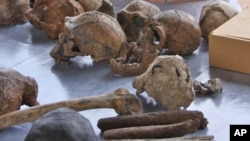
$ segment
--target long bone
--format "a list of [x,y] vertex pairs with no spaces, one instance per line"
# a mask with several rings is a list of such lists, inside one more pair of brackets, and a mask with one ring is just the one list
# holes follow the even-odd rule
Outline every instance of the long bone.
[[53,103],[44,105],[34,106],[30,108],[13,112],[0,116],[0,129],[6,128],[15,125],[27,122],[31,122],[35,120],[46,113],[52,110],[56,109],[60,107],[65,107],[73,109],[77,111],[86,110],[86,109],[103,108],[113,108],[117,113],[121,115],[134,114],[142,113],[142,106],[138,99],[137,100],[136,96],[129,93],[127,89],[120,88],[111,93],[102,95],[83,98],[74,99],[70,100]]

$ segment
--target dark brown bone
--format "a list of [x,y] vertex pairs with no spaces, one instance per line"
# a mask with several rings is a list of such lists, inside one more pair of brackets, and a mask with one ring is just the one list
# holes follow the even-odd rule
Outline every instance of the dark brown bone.
[[127,115],[116,117],[104,118],[99,120],[97,125],[101,130],[103,132],[107,130],[120,128],[129,127],[141,126],[156,125],[172,124],[181,122],[190,119],[194,119],[198,118],[201,122],[199,128],[206,128],[206,127],[208,123],[207,119],[205,118],[202,112],[198,111],[197,111],[177,110],[176,111],[158,112],[147,113],[143,114],[133,115]]
[[200,124],[200,120],[198,119],[190,120],[192,119],[184,121],[178,123],[167,125],[155,125],[147,126],[133,127],[116,129],[105,131],[103,135],[104,139],[132,139],[151,138],[163,138],[178,137],[183,136],[186,134],[192,133],[196,131]]

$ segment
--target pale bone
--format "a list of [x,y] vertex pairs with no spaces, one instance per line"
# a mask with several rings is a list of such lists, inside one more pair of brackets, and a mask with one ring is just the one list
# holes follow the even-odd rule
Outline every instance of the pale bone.
[[60,107],[65,107],[73,109],[77,111],[99,108],[113,108],[117,113],[121,115],[132,114],[137,114],[142,113],[142,106],[140,102],[136,97],[135,95],[129,93],[127,89],[120,88],[118,89],[112,93],[97,96],[81,98],[64,101],[50,104],[44,105],[35,106],[30,108],[17,111],[13,112],[0,116],[0,129],[6,128],[15,125],[27,122],[30,122],[35,120],[46,113]]
[[185,60],[181,56],[175,55],[177,56],[170,56],[164,55],[166,56],[158,56],[154,61],[148,68],[146,72],[145,72],[139,76],[135,77],[133,83],[133,87],[137,89],[137,95],[145,91],[146,91],[149,96],[153,98],[160,103],[169,110],[177,110],[181,108],[181,107],[186,108],[190,105],[195,97],[195,94],[192,88],[192,81],[191,74]]
[[201,12],[199,22],[201,28],[202,36],[205,40],[208,40],[209,36],[210,33],[215,29],[227,21],[239,12],[234,6],[225,1],[219,0],[214,0],[210,2],[203,6]]

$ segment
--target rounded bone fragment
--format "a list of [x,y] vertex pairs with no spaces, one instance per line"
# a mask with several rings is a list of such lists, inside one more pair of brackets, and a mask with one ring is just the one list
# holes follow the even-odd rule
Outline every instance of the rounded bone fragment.
[[177,56],[158,56],[154,61],[148,68],[146,72],[145,72],[139,76],[135,77],[133,83],[133,87],[137,89],[137,94],[141,94],[145,90],[149,96],[153,98],[160,103],[169,110],[177,110],[182,107],[187,108],[192,102],[195,96],[195,94],[192,88],[192,80],[188,65],[184,59],[180,56],[176,55]]
[[59,35],[59,40],[53,49],[50,53],[51,57],[55,58],[59,63],[63,63],[63,61],[69,62],[69,59],[77,56],[81,56],[90,55],[93,60],[98,61],[109,61],[109,59],[114,58],[119,54],[121,48],[125,48],[127,43],[126,36],[116,19],[108,15],[98,11],[89,11],[91,12],[86,12],[74,17],[65,17],[65,27],[64,32]]
[[201,28],[202,36],[205,40],[209,40],[209,34],[214,30],[224,23],[230,19],[239,12],[234,6],[225,1],[219,0],[213,0],[202,7],[201,13],[199,21],[199,24]]
[[97,138],[91,124],[87,118],[75,111],[68,108],[59,108],[49,112],[38,119],[34,122],[32,126],[25,139],[25,141],[97,141]]
[[64,30],[64,20],[66,16],[75,16],[79,14],[84,12],[83,8],[82,7],[79,3],[74,0],[36,0],[32,9],[26,12],[25,14],[30,23],[35,27],[44,30],[47,35],[50,39],[57,39],[59,34]]
[[24,14],[30,7],[29,2],[29,0],[0,0],[0,25],[15,25],[21,23],[28,21],[27,20]]
[[0,115],[3,115],[14,111],[19,110],[22,105],[33,106],[37,105],[39,104],[37,100],[38,92],[38,87],[37,83],[35,79],[31,77],[22,75],[22,74],[17,71],[13,69],[0,67]]
[[102,6],[103,0],[77,0],[77,2],[79,2],[85,11],[96,11],[97,10]]
[[133,0],[117,13],[117,19],[118,21],[121,25],[126,34],[128,41],[131,42],[136,41],[138,37],[139,33],[144,26],[146,25],[150,18],[159,13],[160,13],[160,9],[155,5],[146,1],[138,0]]

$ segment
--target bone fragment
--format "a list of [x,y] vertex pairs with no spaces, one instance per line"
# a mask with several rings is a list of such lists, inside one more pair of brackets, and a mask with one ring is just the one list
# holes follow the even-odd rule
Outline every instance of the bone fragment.
[[44,105],[35,106],[31,108],[17,111],[6,114],[2,116],[0,116],[0,129],[27,122],[30,122],[35,120],[46,113],[60,107],[65,107],[73,109],[77,111],[86,110],[86,109],[103,108],[113,108],[117,113],[122,115],[127,114],[137,114],[142,112],[142,108],[141,104],[138,99],[134,95],[130,94],[129,93],[126,89],[120,88],[113,92],[113,93],[102,95],[90,97],[74,99],[50,104]]
[[188,120],[173,124],[167,125],[157,125],[145,126],[133,127],[114,129],[105,131],[103,135],[104,139],[140,139],[145,138],[143,139],[150,138],[163,138],[178,137],[183,136],[187,134],[192,133],[196,131],[200,124],[200,120],[198,118],[193,120],[192,119]]
[[97,125],[101,130],[103,132],[107,130],[120,128],[129,127],[141,126],[156,125],[164,125],[177,123],[190,119],[194,119],[198,118],[200,120],[200,124],[199,128],[206,128],[208,123],[207,119],[204,116],[202,112],[198,111],[178,110],[174,111],[168,111],[156,112],[148,113],[133,115],[126,115],[122,116],[114,117],[103,118],[99,120]]
[[197,81],[198,80],[193,81],[193,87],[196,93],[199,94],[207,95],[212,94],[221,93],[223,88],[222,87],[222,83],[220,79],[218,78],[214,78],[216,79],[208,80],[208,81],[204,83]]

